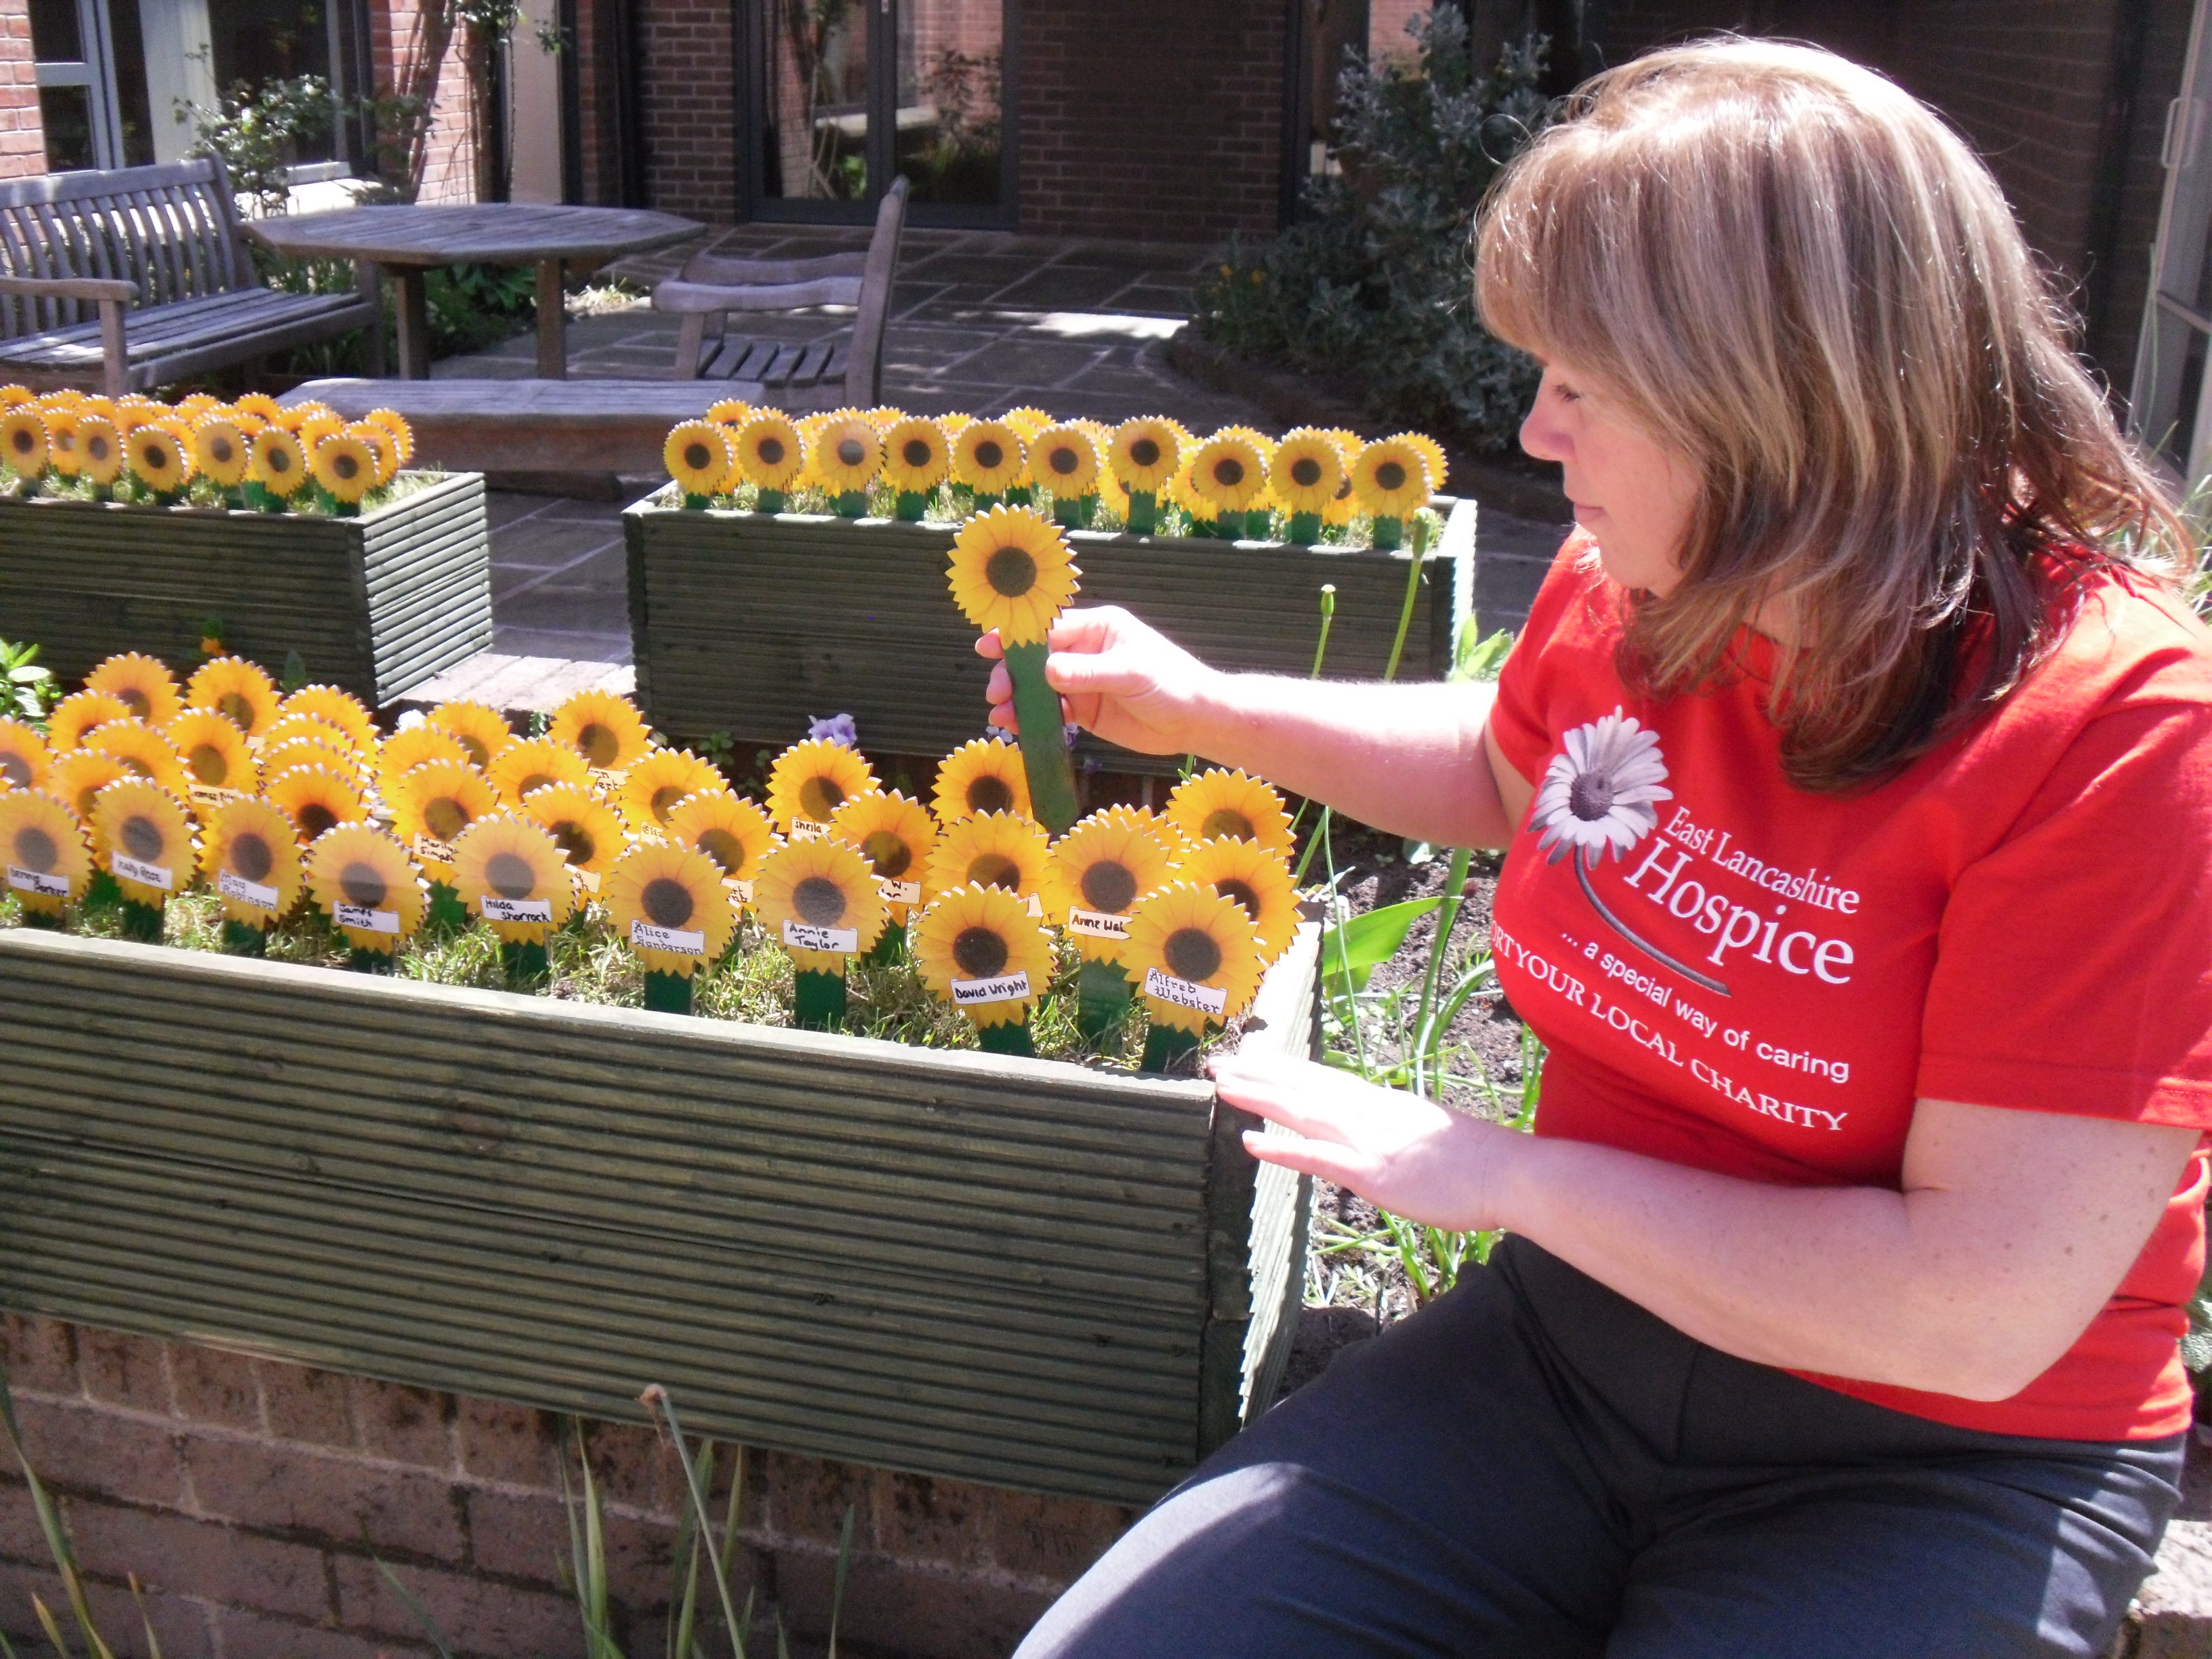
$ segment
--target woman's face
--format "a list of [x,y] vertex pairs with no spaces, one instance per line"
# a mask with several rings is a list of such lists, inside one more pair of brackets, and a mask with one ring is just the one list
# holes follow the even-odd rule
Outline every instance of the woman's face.
[[1571,365],[1555,360],[1546,363],[1534,404],[1520,428],[1521,447],[1534,458],[1562,464],[1565,493],[1573,505],[1575,520],[1595,539],[1606,574],[1623,586],[1664,596],[1680,581],[1679,559],[1691,522],[1699,483],[1689,459],[1660,443],[1629,420],[1620,404]]

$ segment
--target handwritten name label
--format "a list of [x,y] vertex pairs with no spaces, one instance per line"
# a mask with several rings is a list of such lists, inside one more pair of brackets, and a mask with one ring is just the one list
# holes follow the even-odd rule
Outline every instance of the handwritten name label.
[[840,954],[856,954],[859,950],[857,929],[830,927],[787,921],[781,925],[782,940],[786,946]]
[[685,956],[703,956],[706,949],[705,932],[665,928],[637,919],[631,922],[629,939],[634,948],[657,950]]
[[601,878],[598,873],[579,866],[572,866],[570,872],[574,884],[583,891],[595,896],[601,890]]
[[1034,918],[1042,918],[1043,915],[1043,908],[1040,895],[1032,894],[1026,897],[1025,903],[1028,914]]
[[790,838],[795,841],[812,841],[825,838],[830,833],[830,825],[824,823],[800,818],[793,821]]
[[1155,967],[1146,969],[1144,994],[1158,1000],[1218,1016],[1225,1012],[1226,991],[1197,984],[1170,975]]
[[119,853],[112,854],[110,862],[111,872],[118,878],[131,880],[149,887],[168,890],[173,888],[173,872],[169,868],[141,861]]
[[552,919],[552,907],[550,899],[513,899],[486,894],[480,900],[481,911],[485,920],[499,922],[519,923],[550,923]]
[[1070,932],[1107,939],[1123,939],[1127,937],[1130,918],[1120,915],[1091,911],[1077,907],[1070,907],[1067,926]]
[[218,872],[217,889],[222,896],[248,906],[273,913],[278,908],[279,893],[277,889],[252,882],[228,869]]
[[454,863],[452,848],[448,843],[427,835],[418,835],[413,840],[411,851],[420,863],[451,869]]
[[333,908],[335,919],[339,927],[362,932],[395,936],[400,932],[398,915],[395,912],[368,907],[341,903]]
[[7,867],[8,885],[14,890],[45,897],[64,899],[69,896],[69,883],[63,878],[28,870],[9,864]]
[[724,878],[723,884],[740,902],[751,903],[754,896],[754,885],[750,880],[733,876]]
[[1031,994],[1029,977],[1025,970],[976,981],[952,979],[951,987],[956,1005],[967,1006],[1028,1000]]
[[917,881],[878,878],[879,892],[886,902],[917,906],[921,901],[921,884]]
[[216,809],[246,798],[244,792],[217,786],[197,782],[188,785],[187,794],[189,803],[195,807]]

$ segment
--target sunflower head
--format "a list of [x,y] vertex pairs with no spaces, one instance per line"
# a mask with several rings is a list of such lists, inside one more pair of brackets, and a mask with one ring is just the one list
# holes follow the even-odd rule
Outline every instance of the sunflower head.
[[726,428],[718,422],[711,419],[683,422],[672,429],[664,443],[663,459],[669,474],[686,496],[709,497],[720,492],[734,464],[735,456]]
[[130,706],[112,694],[94,690],[82,690],[61,699],[47,714],[48,745],[56,755],[69,753],[82,746],[88,735],[100,726],[112,721],[133,718]]
[[99,792],[110,784],[131,776],[120,763],[107,756],[82,750],[56,756],[49,769],[46,788],[70,808],[88,830],[94,828],[94,809]]
[[1149,416],[1127,420],[1115,428],[1109,453],[1109,468],[1125,489],[1158,493],[1178,474],[1183,459],[1177,428],[1161,417]]
[[344,731],[353,741],[355,747],[365,755],[374,753],[379,738],[374,719],[364,703],[349,693],[329,685],[306,685],[284,697],[280,711],[283,714],[307,714],[325,720]]
[[1280,796],[1273,787],[1243,773],[1216,768],[1183,781],[1172,793],[1164,814],[1188,842],[1194,843],[1219,836],[1253,842],[1286,855],[1293,844],[1289,817]]
[[130,775],[154,781],[180,797],[187,791],[188,775],[177,750],[161,733],[136,719],[106,722],[87,735],[84,747],[111,757],[122,763]]
[[223,913],[229,920],[264,928],[289,913],[300,895],[302,876],[299,844],[291,819],[268,801],[249,798],[230,801],[214,810],[207,818],[202,854],[204,879],[220,896]]
[[725,882],[741,902],[750,902],[760,863],[778,842],[771,822],[762,809],[750,801],[726,792],[714,790],[688,797],[671,811],[666,833],[678,843],[702,853],[716,865]]
[[328,831],[339,825],[367,823],[369,817],[367,802],[359,787],[346,775],[316,767],[302,767],[270,775],[263,787],[263,796],[293,823],[300,845],[310,845]]
[[10,893],[27,908],[54,916],[82,896],[93,866],[80,823],[69,807],[55,797],[30,787],[0,792],[0,866],[4,866],[5,884],[0,893]]
[[252,415],[265,424],[278,422],[283,414],[283,409],[272,396],[260,392],[247,392],[234,399],[234,408],[242,412]]
[[1428,487],[1432,494],[1443,491],[1448,474],[1448,459],[1442,445],[1429,434],[1409,431],[1395,434],[1395,441],[1409,446],[1420,456],[1426,470]]
[[497,798],[483,775],[465,764],[433,761],[416,767],[399,778],[392,790],[390,801],[399,835],[410,846],[422,838],[452,845],[462,832],[480,819],[494,816],[498,811]]
[[754,889],[755,911],[774,939],[784,945],[799,970],[843,973],[850,956],[871,950],[883,933],[888,915],[872,868],[861,854],[841,840],[826,838],[785,842],[762,859]]
[[1269,468],[1268,485],[1277,501],[1290,512],[1319,515],[1344,486],[1346,476],[1342,457],[1334,441],[1325,432],[1308,428],[1290,432],[1279,447]]
[[649,744],[643,718],[630,701],[615,693],[586,690],[572,695],[552,712],[546,736],[576,750],[593,770],[621,771],[643,756]]
[[1033,816],[1026,770],[1018,744],[986,737],[971,740],[952,753],[939,765],[931,805],[939,820],[948,824],[981,812],[1009,812],[1025,817]]
[[718,401],[707,410],[706,419],[724,427],[734,429],[741,428],[756,412],[754,406],[741,399],[729,398]]
[[840,494],[866,489],[883,465],[883,446],[876,428],[863,415],[846,412],[824,423],[811,450],[815,471],[828,488]]
[[926,865],[925,890],[933,895],[970,884],[1000,888],[1023,897],[1044,899],[1053,880],[1047,835],[1034,821],[1010,813],[982,813],[948,825],[939,836]]
[[342,824],[322,834],[306,852],[306,882],[316,904],[329,915],[354,948],[390,954],[420,927],[425,908],[424,886],[404,848],[390,834],[366,824]]
[[52,408],[40,413],[47,441],[46,465],[52,472],[65,477],[76,477],[81,470],[81,459],[77,446],[78,432],[82,416],[72,409]]
[[949,581],[954,600],[979,631],[997,630],[1005,644],[1021,644],[1044,641],[1054,618],[1075,594],[1079,575],[1064,535],[1048,519],[1028,507],[998,507],[969,518],[957,533],[950,557]]
[[1201,501],[1224,513],[1248,510],[1259,498],[1267,483],[1266,461],[1256,445],[1241,434],[1218,433],[1199,447],[1190,466],[1190,487]]
[[246,738],[232,721],[212,709],[187,709],[169,723],[163,732],[181,759],[189,785],[251,793],[256,789],[258,769]]
[[1290,945],[1297,927],[1297,898],[1289,863],[1283,854],[1253,840],[1218,837],[1198,842],[1185,852],[1175,865],[1174,878],[1205,886],[1237,903],[1253,925],[1263,963],[1274,961]]
[[342,744],[296,736],[282,742],[264,744],[258,752],[258,765],[270,775],[301,768],[317,768],[341,775],[356,776],[362,771],[358,757]]
[[570,866],[596,878],[612,868],[626,845],[623,824],[613,809],[587,788],[568,784],[551,784],[532,791],[519,808],[519,814],[550,834]]
[[349,424],[344,430],[344,435],[357,441],[368,448],[374,461],[373,484],[380,488],[391,483],[396,477],[401,464],[397,445],[392,435],[380,426],[364,421]]
[[775,410],[763,410],[751,416],[737,433],[737,466],[743,477],[762,489],[785,490],[798,477],[807,459],[800,431],[787,417]]
[[870,863],[894,921],[904,921],[910,908],[921,902],[922,880],[938,830],[930,813],[918,803],[897,793],[873,790],[850,797],[839,805],[830,821],[831,834],[859,850]]
[[173,675],[165,665],[150,656],[135,653],[109,656],[86,675],[83,684],[86,690],[105,692],[120,700],[134,716],[157,728],[167,725],[184,707],[183,696]]
[[273,495],[288,499],[310,482],[307,457],[296,434],[282,426],[271,424],[255,435],[251,442],[247,477]]
[[169,427],[168,422],[143,424],[129,433],[125,441],[126,460],[132,475],[153,491],[167,495],[183,489],[193,474],[193,464],[186,446]]
[[379,408],[368,411],[363,417],[364,422],[375,424],[386,433],[392,441],[400,465],[404,465],[413,458],[415,448],[414,436],[409,423],[402,415],[390,408]]
[[1359,506],[1370,515],[1406,518],[1425,505],[1431,493],[1425,459],[1418,447],[1401,438],[1386,438],[1366,444],[1359,452],[1349,469],[1352,492]]
[[191,882],[198,865],[191,819],[183,803],[169,791],[145,779],[126,776],[101,788],[94,800],[92,824],[109,870],[126,896],[145,905],[161,906]]
[[245,482],[250,463],[250,440],[234,420],[223,416],[209,416],[200,419],[191,430],[191,450],[197,472],[225,487],[234,487]]
[[482,770],[488,767],[490,761],[515,740],[505,716],[483,703],[463,701],[440,703],[427,714],[426,723],[456,738],[465,750],[471,763]]
[[427,720],[395,732],[380,744],[376,758],[379,776],[387,794],[392,793],[404,775],[420,766],[437,761],[466,766],[471,764],[466,747],[454,734],[428,724]]
[[935,489],[947,477],[950,465],[950,445],[938,422],[921,417],[908,417],[896,422],[884,432],[883,477],[897,490],[921,495]]
[[1030,462],[1036,481],[1057,497],[1079,497],[1092,492],[1100,470],[1097,452],[1091,434],[1081,424],[1071,422],[1052,425],[1038,434],[1030,448]]
[[1001,421],[979,420],[962,428],[951,441],[950,468],[953,479],[981,494],[1002,495],[1019,483],[1027,465],[1027,453],[1021,435],[1012,426]]
[[1153,825],[1108,808],[1083,819],[1051,847],[1057,901],[1054,912],[1081,954],[1091,959],[1115,963],[1122,960],[1128,915],[1137,901],[1170,880],[1171,849]]
[[21,478],[39,478],[46,469],[49,452],[49,437],[46,422],[35,410],[13,407],[0,421],[0,462]]
[[125,464],[123,434],[115,423],[105,418],[89,417],[80,420],[75,427],[74,451],[78,472],[98,485],[111,486],[121,477]]
[[736,912],[715,860],[694,848],[651,841],[631,847],[607,878],[602,898],[613,928],[650,970],[685,976],[723,954],[735,929]]
[[186,684],[186,700],[191,707],[213,709],[228,718],[250,738],[264,732],[276,720],[280,702],[277,688],[268,674],[257,665],[238,657],[224,656],[213,659],[196,670]]
[[574,905],[574,885],[564,854],[552,836],[535,823],[511,814],[499,814],[474,820],[452,841],[453,864],[453,885],[469,912],[487,921],[501,939],[512,943],[544,943],[550,929],[567,921]]
[[349,764],[358,763],[364,757],[352,735],[337,723],[301,709],[291,709],[281,705],[276,720],[255,740],[264,754],[292,743],[307,742],[317,744],[343,758]]
[[50,754],[45,740],[29,726],[11,719],[0,716],[0,794],[12,789],[33,789],[43,787],[50,765]]
[[319,436],[315,441],[311,458],[311,472],[316,483],[337,501],[356,503],[377,483],[379,467],[376,455],[362,440],[342,430]]
[[1234,901],[1191,883],[1176,881],[1137,902],[1132,915],[1122,963],[1143,994],[1149,1016],[1155,1022],[1194,1033],[1202,1032],[1209,1020],[1223,1024],[1243,1012],[1256,992],[1261,977],[1259,948],[1250,921]]
[[867,762],[852,747],[824,739],[808,738],[784,750],[772,763],[768,781],[768,810],[776,826],[788,835],[815,833],[799,829],[800,825],[828,825],[838,807],[848,798],[878,788],[878,780]]
[[624,818],[632,831],[640,836],[658,835],[665,830],[669,814],[678,803],[694,793],[727,787],[720,772],[710,763],[686,750],[658,750],[643,756],[623,773],[617,798]]
[[1042,925],[1015,895],[996,887],[969,885],[952,890],[935,897],[909,929],[909,949],[919,974],[929,988],[980,1026],[1021,1023],[1050,982],[1054,963],[1051,943]]
[[516,741],[493,757],[487,769],[487,776],[508,805],[520,806],[532,792],[559,783],[588,788],[592,770],[578,750],[545,738]]

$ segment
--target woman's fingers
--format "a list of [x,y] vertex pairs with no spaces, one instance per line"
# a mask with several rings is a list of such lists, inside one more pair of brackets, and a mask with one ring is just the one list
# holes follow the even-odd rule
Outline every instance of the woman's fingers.
[[1353,1150],[1314,1140],[1297,1140],[1249,1130],[1243,1138],[1247,1150],[1261,1160],[1332,1182],[1358,1193],[1368,1185],[1375,1170],[1374,1159]]

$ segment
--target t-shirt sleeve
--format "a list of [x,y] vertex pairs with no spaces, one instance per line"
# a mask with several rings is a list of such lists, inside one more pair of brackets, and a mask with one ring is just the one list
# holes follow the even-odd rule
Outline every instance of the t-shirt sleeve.
[[1546,660],[1558,635],[1602,576],[1594,567],[1589,538],[1578,530],[1570,534],[1550,567],[1525,624],[1500,673],[1497,696],[1490,718],[1490,729],[1505,758],[1532,784],[1540,776],[1555,744],[1545,712],[1544,682],[1557,665]]
[[2139,696],[2090,719],[2067,747],[2008,836],[1957,878],[1940,927],[1937,963],[1926,1006],[1917,1092],[1922,1097],[2085,1115],[2188,1127],[2212,1127],[2212,706],[2186,698]]

